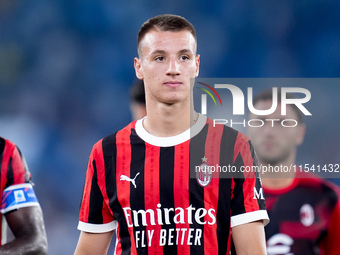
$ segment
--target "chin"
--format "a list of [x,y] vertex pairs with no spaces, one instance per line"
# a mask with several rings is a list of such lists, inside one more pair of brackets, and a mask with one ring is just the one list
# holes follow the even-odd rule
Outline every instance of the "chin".
[[184,101],[184,98],[182,97],[175,96],[177,97],[169,97],[164,99],[163,102],[166,104],[174,104],[179,103]]

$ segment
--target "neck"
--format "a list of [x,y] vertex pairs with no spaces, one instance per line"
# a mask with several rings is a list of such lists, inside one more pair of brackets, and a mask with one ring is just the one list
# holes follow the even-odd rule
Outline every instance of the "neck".
[[180,134],[188,129],[197,121],[198,115],[189,104],[186,106],[175,104],[169,105],[158,103],[154,105],[147,106],[147,117],[144,119],[143,124],[144,128],[151,134],[155,136],[164,137],[174,136]]
[[282,189],[287,187],[293,183],[294,179],[295,178],[270,178],[262,177],[261,179],[263,186],[263,187],[271,189]]
[[[261,166],[262,164],[261,179],[262,183],[265,188],[276,189],[280,189],[285,188],[292,184],[295,178],[294,165],[295,160],[293,159],[289,159],[284,162],[282,162],[275,164],[276,165],[265,163],[261,163],[259,160],[259,165]],[[267,171],[266,172],[263,170],[267,169]]]

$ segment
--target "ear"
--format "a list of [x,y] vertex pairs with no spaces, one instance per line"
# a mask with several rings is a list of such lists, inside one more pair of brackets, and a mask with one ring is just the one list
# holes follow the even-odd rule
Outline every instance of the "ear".
[[199,69],[200,59],[200,55],[198,54],[197,53],[195,62],[196,68],[195,73],[195,77],[198,77],[199,73]]
[[196,65],[195,74],[195,78],[198,76],[200,68],[200,60],[201,56],[198,54],[197,53],[195,60],[195,67]]
[[134,65],[136,76],[137,78],[141,80],[144,79],[143,72],[142,73],[141,59],[140,59],[136,57],[134,59]]

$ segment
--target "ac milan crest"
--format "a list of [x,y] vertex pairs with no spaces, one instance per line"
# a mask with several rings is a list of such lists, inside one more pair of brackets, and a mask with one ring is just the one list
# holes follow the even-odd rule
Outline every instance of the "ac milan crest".
[[315,217],[314,215],[314,211],[311,205],[307,204],[305,204],[301,207],[300,212],[300,217],[301,223],[305,226],[311,226],[314,222]]
[[196,171],[196,176],[197,182],[198,182],[200,186],[205,187],[209,185],[211,181],[212,177],[212,172],[208,164],[204,163],[202,163]]

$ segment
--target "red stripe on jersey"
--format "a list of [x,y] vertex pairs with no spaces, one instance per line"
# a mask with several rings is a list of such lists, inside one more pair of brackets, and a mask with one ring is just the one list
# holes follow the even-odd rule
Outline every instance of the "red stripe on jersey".
[[231,202],[234,197],[234,192],[233,192],[235,188],[235,182],[233,178],[231,181]]
[[[256,176],[254,171],[244,171],[243,174],[246,180],[243,185],[244,205],[246,212],[250,212],[255,211],[260,209],[257,201],[254,197],[254,189],[256,186]],[[253,165],[254,160],[251,154],[250,146],[248,142],[249,142],[249,138],[239,131],[236,139],[235,146],[234,158],[234,162],[239,154],[241,155],[245,169],[248,166],[250,170]]]
[[[116,136],[116,140],[117,152],[116,169],[117,191],[118,200],[122,207],[123,208],[127,207],[131,209],[130,202],[130,187],[131,183],[127,181],[119,181],[122,174],[123,175],[130,177],[131,152],[131,146],[130,142],[131,128],[135,126],[135,122],[133,122],[122,130],[117,132]],[[127,222],[130,236],[131,240],[131,254],[137,254],[133,229],[132,222]],[[121,247],[117,247],[117,255],[122,253]],[[116,237],[120,239],[119,235]],[[121,243],[121,240],[118,242]]]
[[[189,201],[189,157],[185,156],[189,154],[190,146],[190,142],[188,141],[176,146],[175,149],[174,175],[176,176],[176,180],[174,183],[174,202],[175,208],[187,208],[190,206]],[[188,233],[186,232],[183,237],[183,233],[181,234],[177,233],[176,239],[177,247],[177,254],[190,254],[190,246],[186,245],[180,245],[181,240],[188,240]],[[175,224],[177,229],[189,229],[190,227],[189,222],[183,224],[179,223]],[[186,209],[185,214],[185,218],[188,218],[188,212]]]
[[[209,118],[209,126],[205,146],[205,155],[204,155],[207,159],[207,164],[210,166],[218,166],[220,161],[220,145],[224,127],[223,125],[216,125],[214,128],[212,122]],[[204,201],[209,201],[211,202],[203,204],[209,215],[214,209],[214,216],[217,212],[219,193],[219,171],[213,172],[213,177],[209,185],[204,188]],[[208,223],[204,225],[204,254],[207,255],[212,254],[216,254],[216,248],[218,247],[217,232],[217,224],[210,225],[211,217],[208,215],[205,216],[205,220]]]
[[[89,209],[90,205],[91,187],[94,171],[92,162],[93,160],[91,156],[88,163],[88,165],[86,175],[85,185],[83,191],[84,189],[82,200],[82,202],[79,215],[79,220],[83,222],[88,222]],[[100,142],[97,143],[101,143],[101,140]]]
[[[145,154],[144,181],[145,203],[145,208],[151,209],[157,211],[158,207],[160,203],[159,182],[159,162],[160,148],[146,143]],[[151,240],[147,240],[148,250],[148,254],[163,254],[163,250],[162,246],[158,245],[160,236],[161,229],[161,225],[157,224],[157,222],[162,221],[161,214],[159,214],[160,219],[156,213],[155,218],[156,225],[152,226],[150,222],[151,218],[147,218],[147,225],[146,229],[148,239],[150,233],[152,236]]]
[[[252,155],[248,152],[250,152],[248,141],[249,141],[249,138],[242,133],[238,131],[238,135],[235,142],[234,158],[234,162],[240,153],[244,163],[244,166],[252,166],[253,164],[253,160]],[[253,173],[252,176],[249,176],[250,178],[255,176]]]

